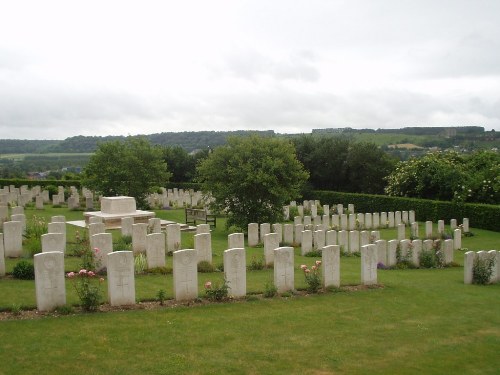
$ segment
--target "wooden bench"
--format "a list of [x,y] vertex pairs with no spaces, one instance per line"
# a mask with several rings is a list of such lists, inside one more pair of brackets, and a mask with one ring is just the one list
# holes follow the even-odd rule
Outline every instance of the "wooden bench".
[[198,223],[202,222],[209,225],[214,228],[216,227],[216,215],[208,214],[206,210],[202,209],[185,208],[185,223],[188,224],[197,225],[197,221]]

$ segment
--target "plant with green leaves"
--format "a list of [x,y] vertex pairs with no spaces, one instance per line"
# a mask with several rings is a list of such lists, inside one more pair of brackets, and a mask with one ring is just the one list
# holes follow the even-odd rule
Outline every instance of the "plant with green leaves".
[[227,212],[227,228],[234,226],[243,230],[252,222],[279,222],[283,220],[283,206],[299,196],[302,187],[309,175],[297,159],[294,147],[288,140],[278,138],[251,136],[249,137],[229,137],[227,145],[219,147],[198,165],[197,171],[199,180],[202,184],[202,190],[213,198],[210,204],[210,209],[214,212]]
[[206,295],[209,300],[219,302],[224,300],[228,298],[229,289],[228,282],[225,278],[222,284],[215,283],[213,285],[211,281],[207,281],[204,285]]
[[67,273],[67,278],[73,280],[73,285],[81,303],[82,308],[86,311],[92,312],[98,310],[102,297],[103,293],[101,285],[104,280],[103,278],[98,278],[95,272],[84,269],[81,269],[78,273],[72,272]]

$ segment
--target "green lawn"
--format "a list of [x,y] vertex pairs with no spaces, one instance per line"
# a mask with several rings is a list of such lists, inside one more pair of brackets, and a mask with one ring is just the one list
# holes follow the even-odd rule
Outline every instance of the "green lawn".
[[[191,307],[171,307],[150,311],[143,310],[86,314],[28,320],[0,321],[0,374],[139,374],[371,374],[498,374],[500,369],[500,284],[486,286],[464,285],[462,266],[437,270],[379,270],[378,277],[384,288],[325,293],[321,295],[282,297],[206,305],[196,304]],[[0,308],[8,308],[15,304],[30,306],[36,305],[33,281],[22,281],[0,278]],[[172,297],[172,275],[143,275],[136,277],[137,298],[141,300],[153,300],[159,289],[166,289],[168,297]],[[476,236],[463,238],[463,246],[473,250],[500,249],[500,233],[471,229]],[[344,256],[341,260],[341,285],[360,284],[360,258]],[[223,228],[224,220],[220,219],[212,237],[214,264],[222,262],[222,253],[227,246],[227,233]],[[272,280],[272,270],[248,271],[248,293],[262,293],[266,282]],[[64,213],[68,220],[81,217],[82,213],[49,208],[43,211],[27,210],[27,216],[33,214],[48,216]],[[158,211],[156,216],[183,221],[183,211]],[[220,273],[199,274],[200,296],[203,296],[202,285],[206,280],[222,280]],[[300,257],[300,251],[296,248],[295,267],[303,263],[311,265],[316,258]],[[66,270],[77,270],[79,259],[68,257],[65,263]],[[248,260],[263,253],[263,248],[247,248]],[[78,303],[70,284],[67,284],[68,304]],[[382,239],[395,239],[396,230],[382,230]],[[183,234],[183,248],[193,245],[192,234]],[[303,276],[297,268],[296,288],[305,288]],[[463,265],[463,251],[455,251],[455,260]],[[68,241],[74,241],[75,228],[68,226]],[[7,272],[11,271],[16,261],[7,259]]]

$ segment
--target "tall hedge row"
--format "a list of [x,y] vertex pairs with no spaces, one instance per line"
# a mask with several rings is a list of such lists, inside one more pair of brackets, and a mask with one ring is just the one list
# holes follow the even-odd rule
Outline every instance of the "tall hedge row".
[[415,210],[417,221],[425,221],[430,220],[434,222],[441,220],[457,219],[459,224],[465,216],[468,218],[472,227],[496,231],[500,231],[500,205],[472,204],[459,204],[451,202],[386,196],[378,195],[347,193],[328,191],[317,191],[312,190],[304,195],[304,199],[312,199],[319,200],[323,204],[344,204],[345,208],[350,203],[354,204],[356,212],[382,212]]

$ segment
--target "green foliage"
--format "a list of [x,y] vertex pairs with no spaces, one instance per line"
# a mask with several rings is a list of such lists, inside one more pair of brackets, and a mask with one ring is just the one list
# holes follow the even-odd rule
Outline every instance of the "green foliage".
[[105,196],[117,196],[122,195],[135,197],[139,208],[146,208],[146,194],[153,192],[154,186],[163,186],[171,176],[163,159],[162,150],[158,147],[153,147],[146,139],[129,137],[124,141],[114,141],[100,144],[96,152],[91,158],[84,170],[83,185]]
[[317,249],[309,252],[304,255],[306,257],[321,257],[322,253],[322,251],[321,249]]
[[157,299],[160,303],[160,305],[164,305],[164,301],[166,300],[166,291],[163,289],[159,289],[157,293]]
[[205,289],[205,293],[208,299],[215,302],[219,302],[227,299],[228,297],[229,288],[227,280],[223,279],[225,280],[221,284],[217,283],[213,284],[209,281],[207,281],[204,285]]
[[14,278],[24,280],[32,280],[35,278],[34,265],[30,262],[26,260],[21,260],[15,265],[13,269],[13,273],[12,273]]
[[320,200],[322,204],[334,204],[341,203],[345,206],[349,203],[353,203],[357,212],[378,212],[401,211],[415,210],[417,221],[425,221],[429,220],[435,222],[439,220],[446,220],[463,218],[467,217],[475,228],[479,228],[496,231],[499,231],[500,213],[500,207],[497,205],[491,205],[472,203],[464,203],[437,201],[423,199],[396,197],[376,195],[348,193],[329,191],[310,191],[303,199],[316,199]]
[[41,239],[41,235],[47,233],[47,224],[46,220],[42,217],[36,215],[32,215],[31,219],[27,220],[26,226],[26,230],[24,234],[23,248],[29,257],[33,257],[33,255],[42,252]]
[[[168,146],[163,148],[163,157],[169,168],[172,174],[171,183],[188,182],[194,179],[196,172],[196,165],[198,161],[208,157],[208,150],[203,150],[198,152],[193,155],[190,154],[180,146],[176,145],[177,146]],[[178,188],[180,186],[174,186]]]
[[473,202],[493,204],[500,204],[500,154],[490,151],[482,151],[467,155],[451,152],[441,152],[429,153],[419,158],[411,158],[407,161],[399,162],[392,174],[388,175],[386,193],[393,196],[400,196],[431,199],[448,200],[453,200],[457,202]]
[[70,272],[66,276],[72,280],[76,292],[80,300],[82,308],[86,311],[92,312],[98,310],[102,297],[102,293],[101,284],[105,279],[98,279],[94,272],[82,268],[78,273]]
[[60,314],[62,315],[66,315],[73,314],[74,312],[74,308],[70,305],[65,305],[61,306],[58,306],[55,311]]
[[[334,136],[325,136],[319,137],[311,135],[305,135],[294,139],[298,159],[302,162],[310,174],[310,183],[316,189],[328,189],[342,191],[372,193],[382,193],[385,186],[384,178],[392,171],[396,160],[373,143],[369,142],[357,142],[351,138]],[[361,180],[369,180],[370,184],[361,184]]]
[[128,236],[127,235],[123,236],[120,236],[117,241],[115,245],[114,243],[114,248],[121,251],[121,250],[125,250],[126,251],[131,250],[132,244],[132,236]]
[[78,180],[37,180],[14,178],[16,179],[0,179],[0,186],[7,186],[11,185],[18,186],[27,185],[28,187],[39,186],[43,188],[48,188],[50,193],[51,186],[55,186],[55,193],[57,193],[57,186],[62,186],[67,187],[74,186],[79,189],[81,188],[81,182]]
[[209,207],[215,212],[228,212],[227,227],[233,226],[245,230],[250,222],[280,222],[283,218],[283,206],[293,199],[298,197],[301,187],[307,178],[307,174],[296,157],[294,149],[290,142],[282,139],[253,136],[242,138],[233,137],[228,139],[228,144],[218,148],[199,164],[197,169],[199,178],[206,193],[210,192],[214,200]]
[[493,268],[495,265],[495,258],[488,255],[485,259],[476,256],[474,260],[473,265],[472,282],[475,284],[485,285],[489,283],[491,276],[493,273]]

